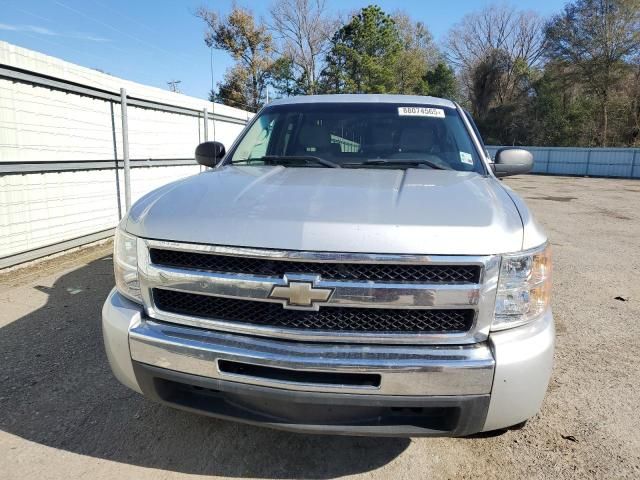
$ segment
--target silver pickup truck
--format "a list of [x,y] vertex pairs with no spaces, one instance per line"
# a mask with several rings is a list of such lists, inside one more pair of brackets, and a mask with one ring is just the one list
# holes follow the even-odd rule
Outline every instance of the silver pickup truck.
[[144,196],[130,210],[117,229],[114,255],[116,286],[107,299],[102,314],[105,347],[114,375],[126,386],[164,404],[217,417],[297,431],[361,435],[464,435],[519,426],[539,410],[550,378],[554,346],[554,324],[549,303],[551,262],[547,238],[521,198],[496,178],[530,170],[533,156],[521,149],[502,149],[490,160],[469,113],[451,101],[429,97],[384,95],[327,95],[290,98],[269,103],[252,120],[228,151],[218,142],[202,143],[195,152],[198,162],[211,168],[200,174],[168,184]]

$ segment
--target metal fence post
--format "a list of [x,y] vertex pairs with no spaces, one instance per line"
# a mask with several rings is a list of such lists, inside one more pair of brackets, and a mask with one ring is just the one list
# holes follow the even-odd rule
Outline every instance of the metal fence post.
[[[204,120],[203,125],[203,141],[206,142],[209,140],[208,129],[208,111],[207,107],[203,107],[203,116]],[[200,172],[205,171],[209,168],[201,165],[199,167]]]
[[216,122],[215,105],[215,101],[212,101],[212,116],[213,136],[213,141],[216,141]]
[[122,88],[120,89],[121,99],[121,110],[123,149],[124,176],[125,192],[125,205],[127,212],[131,206],[130,171],[129,147],[128,134],[127,100],[126,90]]
[[634,149],[634,152],[631,167],[630,178],[634,178],[634,174],[636,165],[636,159],[639,149]]
[[551,149],[547,149],[547,156],[546,160],[545,173],[548,174],[549,172],[550,163],[551,153]]
[[121,196],[119,180],[118,150],[117,145],[117,137],[115,123],[114,102],[109,102],[110,106],[111,122],[112,136],[114,157],[116,189],[117,202],[118,214],[118,219],[122,219],[122,213]]
[[588,150],[586,164],[586,170],[584,175],[587,176],[589,175],[589,171],[590,161],[592,149],[590,147]]
[[205,142],[208,141],[208,111],[207,107],[204,107],[203,111],[204,119],[204,140]]

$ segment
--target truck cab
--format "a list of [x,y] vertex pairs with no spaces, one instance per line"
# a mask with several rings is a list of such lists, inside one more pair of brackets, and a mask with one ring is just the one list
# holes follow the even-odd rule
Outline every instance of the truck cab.
[[294,431],[356,435],[423,436],[459,436],[511,427],[526,421],[540,409],[551,373],[554,345],[554,324],[550,306],[551,260],[547,237],[525,204],[499,177],[528,172],[534,163],[530,153],[516,148],[499,150],[492,162],[470,117],[453,101],[431,97],[388,95],[327,95],[295,97],[274,101],[257,113],[230,148],[213,141],[197,147],[196,160],[211,169],[163,186],[135,203],[117,228],[114,247],[115,287],[105,302],[102,315],[105,346],[113,372],[124,385],[163,404],[216,417]]

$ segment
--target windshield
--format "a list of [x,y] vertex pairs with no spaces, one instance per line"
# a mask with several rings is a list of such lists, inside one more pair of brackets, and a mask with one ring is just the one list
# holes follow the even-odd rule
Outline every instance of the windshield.
[[456,109],[438,106],[382,103],[310,103],[300,104],[277,105],[264,109],[246,132],[229,157],[232,164],[323,167],[362,168],[424,168],[447,169],[485,173],[471,139]]

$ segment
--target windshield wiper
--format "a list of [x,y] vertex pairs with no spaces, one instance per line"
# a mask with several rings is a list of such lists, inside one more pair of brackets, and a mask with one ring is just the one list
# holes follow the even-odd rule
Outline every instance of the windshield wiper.
[[340,165],[325,159],[319,157],[313,156],[285,156],[271,155],[267,155],[260,158],[264,162],[271,165],[297,162],[313,163],[314,162],[321,165],[333,168],[340,168]]
[[395,160],[377,159],[370,159],[362,162],[342,164],[345,167],[378,166],[379,165],[387,166],[400,165],[425,165],[433,169],[442,170],[451,170],[451,168],[443,166],[437,163],[424,159],[399,159]]

